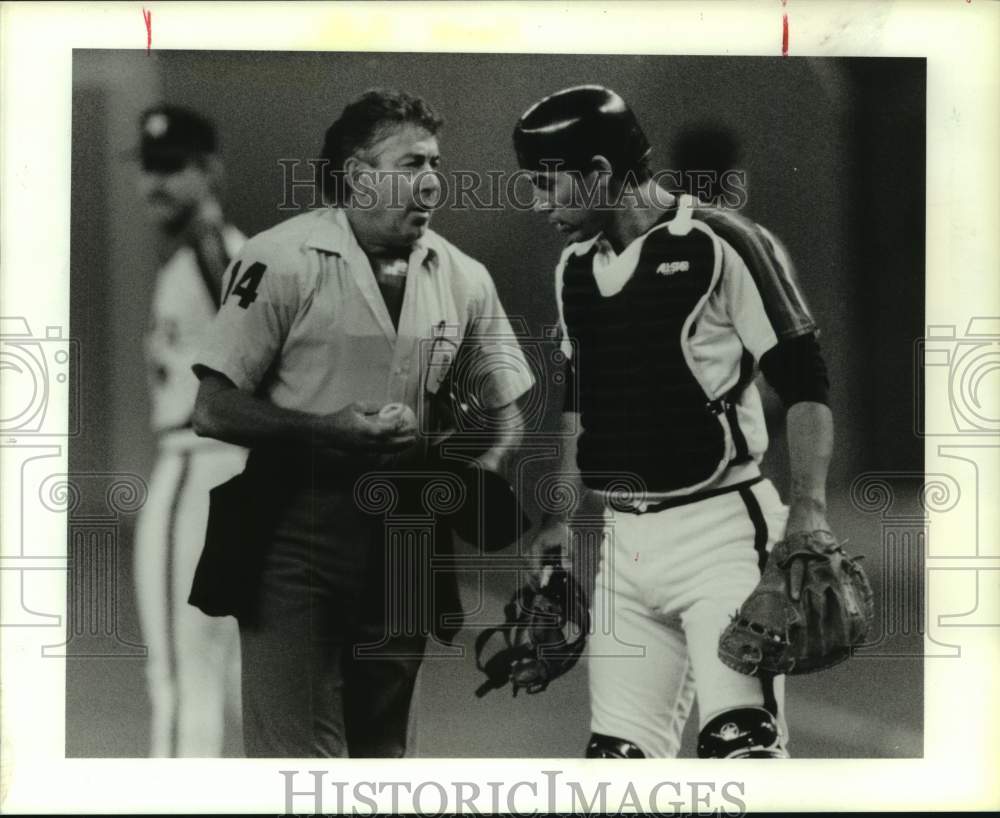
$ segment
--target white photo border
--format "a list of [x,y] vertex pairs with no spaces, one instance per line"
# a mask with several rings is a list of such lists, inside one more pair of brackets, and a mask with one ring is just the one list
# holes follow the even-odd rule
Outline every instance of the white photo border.
[[[582,53],[778,56],[782,48],[783,15],[788,17],[790,59],[802,56],[927,57],[927,324],[966,328],[971,318],[1000,315],[1000,283],[996,226],[1000,220],[998,101],[1000,6],[983,0],[928,2],[771,2],[577,3],[213,3],[5,4],[0,8],[2,213],[0,298],[4,315],[26,316],[33,326],[69,325],[70,122],[73,48],[146,48],[145,10],[151,12],[151,48],[168,49]],[[794,760],[778,765],[638,761],[628,765],[628,777],[641,794],[659,782],[745,782],[741,798],[751,810],[859,810],[980,809],[999,806],[996,674],[998,654],[996,582],[980,581],[1000,570],[996,503],[984,503],[971,527],[943,516],[930,533],[941,541],[978,543],[974,563],[959,556],[930,565],[930,621],[966,613],[976,603],[985,614],[947,632],[951,643],[962,645],[960,660],[925,660],[925,758],[905,760]],[[40,645],[57,642],[53,628],[5,627],[0,632],[3,812],[284,812],[283,770],[334,769],[317,761],[64,759],[65,668],[61,660],[41,659]],[[424,760],[339,762],[330,778],[379,781],[391,764],[392,776],[416,782],[463,779],[486,786],[492,780],[541,782],[547,769],[581,781],[622,780],[622,766],[596,760],[477,760]],[[48,571],[51,581],[34,586],[32,600],[39,610],[65,609],[65,574]],[[18,508],[11,508],[4,493],[3,569],[18,555]],[[996,437],[971,441],[987,448],[979,474],[981,484],[997,486]],[[948,470],[940,448],[956,442],[930,437],[926,439],[926,471]],[[568,809],[524,788],[517,796],[518,810]],[[3,448],[3,483],[8,486],[18,467],[9,448]],[[65,543],[65,528],[43,533],[51,543]],[[946,411],[927,395],[928,412]]]

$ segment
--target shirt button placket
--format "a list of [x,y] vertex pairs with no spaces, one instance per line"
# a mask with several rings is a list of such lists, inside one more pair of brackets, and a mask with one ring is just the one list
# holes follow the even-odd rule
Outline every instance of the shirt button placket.
[[409,362],[405,359],[397,363],[393,373],[393,392],[395,401],[406,402],[406,384],[409,367]]

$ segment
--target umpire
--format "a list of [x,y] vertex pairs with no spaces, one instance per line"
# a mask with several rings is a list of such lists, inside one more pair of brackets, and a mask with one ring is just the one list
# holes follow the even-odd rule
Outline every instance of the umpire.
[[[492,472],[517,441],[520,418],[515,402],[533,383],[487,269],[428,228],[434,199],[439,192],[437,135],[443,122],[424,100],[395,91],[370,91],[347,106],[325,135],[323,188],[333,206],[299,215],[250,239],[228,271],[222,306],[195,368],[201,380],[194,421],[198,433],[251,447],[246,473],[214,496],[209,536],[191,601],[217,613],[236,613],[240,622],[245,746],[249,757],[403,757],[414,682],[429,635],[446,641],[455,631],[441,626],[443,613],[459,609],[453,575],[422,581],[426,567],[387,557],[384,520],[360,509],[354,497],[359,477],[426,465],[431,450],[424,429],[448,425],[439,396],[448,387],[447,363],[470,349],[484,358],[470,396],[489,418],[495,437],[477,463]],[[433,608],[430,629],[390,617]],[[439,524],[433,551],[446,551],[451,532]],[[407,405],[413,414],[395,408],[380,414],[390,403]]]

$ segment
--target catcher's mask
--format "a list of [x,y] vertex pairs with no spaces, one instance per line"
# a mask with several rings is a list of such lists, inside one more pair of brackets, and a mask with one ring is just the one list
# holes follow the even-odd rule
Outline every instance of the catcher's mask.
[[[536,588],[529,584],[519,589],[505,607],[505,621],[502,625],[484,630],[477,638],[475,645],[477,668],[488,677],[476,691],[477,698],[511,683],[514,697],[522,687],[530,694],[543,692],[550,682],[568,672],[577,662],[583,651],[590,626],[590,616],[586,597],[573,575],[562,568],[557,557],[546,557],[542,574],[548,578],[541,587]],[[498,636],[502,638],[503,646],[487,660],[483,655],[489,642]]]

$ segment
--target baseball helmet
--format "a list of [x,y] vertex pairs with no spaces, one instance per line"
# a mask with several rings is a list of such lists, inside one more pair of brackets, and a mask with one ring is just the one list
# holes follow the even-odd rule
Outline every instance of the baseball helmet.
[[530,518],[526,515],[514,489],[503,476],[487,469],[472,465],[467,465],[456,472],[464,487],[465,501],[448,517],[453,529],[466,542],[478,545],[488,552],[497,551],[518,541],[531,527]]
[[486,451],[494,443],[494,435],[499,429],[478,396],[488,387],[489,372],[498,362],[483,355],[479,348],[469,345],[462,345],[432,404],[431,413],[440,428],[453,430],[429,452],[431,464],[454,472],[462,482],[465,501],[448,516],[453,530],[465,541],[492,552],[506,547],[517,541],[531,526],[531,521],[525,512],[514,489],[503,476],[488,469],[471,465],[470,460]]
[[608,159],[616,173],[622,174],[639,169],[650,153],[650,145],[636,117],[623,98],[610,89],[596,85],[584,85],[564,89],[544,98],[533,105],[522,115],[514,129],[513,140],[520,167],[530,170],[553,170],[552,163],[559,162],[561,169],[586,171],[593,156],[601,155]]
[[209,120],[195,111],[182,106],[165,104],[148,109],[142,113],[139,124],[140,142],[135,151],[145,170],[167,172],[179,170],[193,159],[215,153],[217,149],[217,139],[215,129]]

